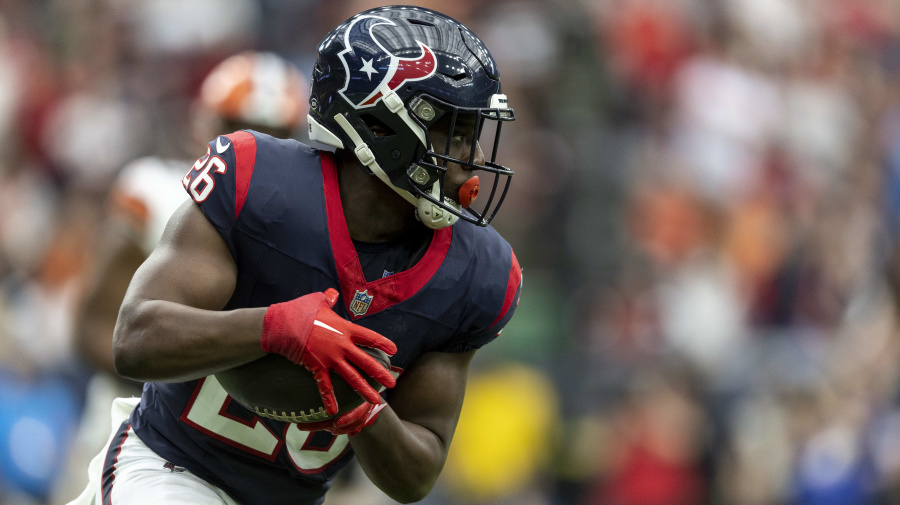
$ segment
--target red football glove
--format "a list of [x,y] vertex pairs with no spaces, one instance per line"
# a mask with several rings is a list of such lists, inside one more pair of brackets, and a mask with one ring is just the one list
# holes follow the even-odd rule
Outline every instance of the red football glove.
[[362,429],[369,426],[374,423],[379,413],[387,404],[383,402],[378,405],[365,402],[359,406],[352,410],[334,419],[309,423],[303,423],[297,424],[298,428],[304,431],[328,431],[334,435],[340,435],[345,434],[351,436],[358,434]]
[[387,404],[383,402],[377,405],[364,402],[363,404],[337,418],[334,422],[334,428],[327,430],[335,435],[346,434],[350,436],[356,435],[364,428],[369,426],[374,423],[379,413]]
[[354,366],[375,379],[383,386],[390,388],[395,385],[395,379],[379,362],[357,347],[359,345],[379,349],[390,355],[396,354],[397,349],[395,344],[378,333],[343,319],[331,310],[338,298],[338,292],[330,287],[325,293],[312,293],[287,302],[270,305],[265,315],[261,343],[262,349],[267,352],[281,354],[293,362],[304,366],[313,373],[327,413],[332,416],[338,412],[338,405],[333,393],[330,371],[335,371],[370,404],[381,404],[381,398],[376,390],[369,385]]

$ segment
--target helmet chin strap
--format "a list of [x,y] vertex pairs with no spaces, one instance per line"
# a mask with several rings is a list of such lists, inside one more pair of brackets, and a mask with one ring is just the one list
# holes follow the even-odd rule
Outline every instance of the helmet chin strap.
[[[398,194],[410,203],[416,207],[416,218],[429,228],[434,229],[441,229],[453,225],[460,218],[425,198],[419,197],[408,191],[395,186],[391,181],[389,177],[380,166],[371,150],[343,114],[335,114],[334,119],[354,144],[354,152],[361,163]],[[409,116],[399,97],[391,89],[388,94],[384,94],[384,100],[389,109],[403,119],[424,145],[429,146],[425,141],[424,133]],[[428,192],[429,196],[440,201],[442,192],[440,180],[436,180]],[[451,200],[444,199],[444,203],[458,209],[460,206]]]
[[[416,204],[416,216],[423,224],[432,229],[441,229],[453,225],[459,218],[455,215],[449,212],[425,198],[419,197]],[[437,200],[441,199],[441,188],[440,181],[436,181],[432,186],[429,195]],[[458,208],[459,207],[455,202],[444,199],[445,204]]]

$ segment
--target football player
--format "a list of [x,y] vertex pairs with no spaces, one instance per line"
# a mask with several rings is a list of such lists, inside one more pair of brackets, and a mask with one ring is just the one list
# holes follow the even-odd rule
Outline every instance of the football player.
[[[521,270],[510,246],[488,225],[505,197],[512,171],[495,160],[501,125],[515,118],[502,93],[497,65],[483,42],[458,21],[422,7],[392,6],[367,10],[338,25],[320,44],[310,92],[309,138],[336,149],[335,153],[245,130],[214,138],[182,181],[191,199],[174,213],[159,245],[134,276],[121,309],[114,335],[115,366],[121,375],[148,383],[139,402],[113,433],[107,451],[94,460],[98,501],[122,504],[272,503],[321,504],[336,472],[355,456],[369,479],[395,501],[418,501],[429,493],[443,467],[463,402],[468,366],[476,350],[496,338],[513,315],[521,287]],[[360,407],[313,426],[273,420],[231,401],[213,374],[260,358],[269,353],[280,354],[312,371],[329,415],[338,411],[328,374],[335,371],[367,400]],[[393,374],[356,346],[376,347],[392,355]],[[369,374],[389,390],[379,395],[359,374]]]
[[[141,396],[142,383],[121,378],[115,371],[112,350],[113,331],[119,309],[132,276],[154,249],[170,216],[187,199],[180,181],[191,161],[148,156],[134,161],[124,167],[113,184],[108,205],[109,215],[103,228],[86,294],[79,312],[75,335],[76,348],[88,363],[97,371],[91,379],[84,413],[75,442],[70,451],[68,467],[59,481],[55,494],[71,499],[72,490],[80,491],[87,481],[84,467],[107,441],[110,403],[117,397]],[[308,108],[308,82],[291,63],[274,53],[248,51],[230,57],[221,62],[205,77],[191,113],[193,135],[202,146],[213,135],[248,128],[266,132],[276,137],[287,138],[297,134]]]

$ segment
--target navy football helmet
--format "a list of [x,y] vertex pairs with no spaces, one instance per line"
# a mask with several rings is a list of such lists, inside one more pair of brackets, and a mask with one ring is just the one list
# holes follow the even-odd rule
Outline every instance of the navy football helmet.
[[[514,120],[514,114],[500,90],[500,78],[494,59],[483,42],[460,22],[434,11],[413,6],[386,6],[365,11],[350,18],[328,34],[318,47],[318,58],[313,72],[310,96],[309,135],[312,140],[341,149],[353,150],[361,163],[415,207],[417,218],[430,228],[438,229],[453,225],[459,218],[484,227],[492,220],[505,197],[513,171],[496,163],[501,123]],[[487,172],[494,175],[489,196],[480,203],[477,210],[469,205],[478,192],[478,177],[473,177],[463,188],[468,194],[455,199],[445,193],[446,163],[456,163],[468,170]],[[474,139],[493,138],[483,144],[492,148],[481,165],[475,151],[480,145],[473,140],[468,160],[450,157],[451,140],[457,124],[474,125]],[[440,121],[450,128],[446,145],[432,146],[428,130]]]

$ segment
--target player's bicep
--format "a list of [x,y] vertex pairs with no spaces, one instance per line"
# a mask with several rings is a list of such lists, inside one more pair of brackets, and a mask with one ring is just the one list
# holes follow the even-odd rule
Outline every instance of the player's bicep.
[[223,308],[233,294],[237,273],[237,269],[227,244],[197,205],[187,200],[170,218],[159,244],[136,272],[125,299],[126,304],[149,300],[165,300],[201,309],[216,310]]
[[391,390],[388,401],[394,411],[402,420],[422,426],[436,434],[441,440],[446,455],[461,412],[465,391],[469,365],[476,351],[472,350],[464,353],[449,353],[433,352],[424,354],[400,377],[395,388]]

